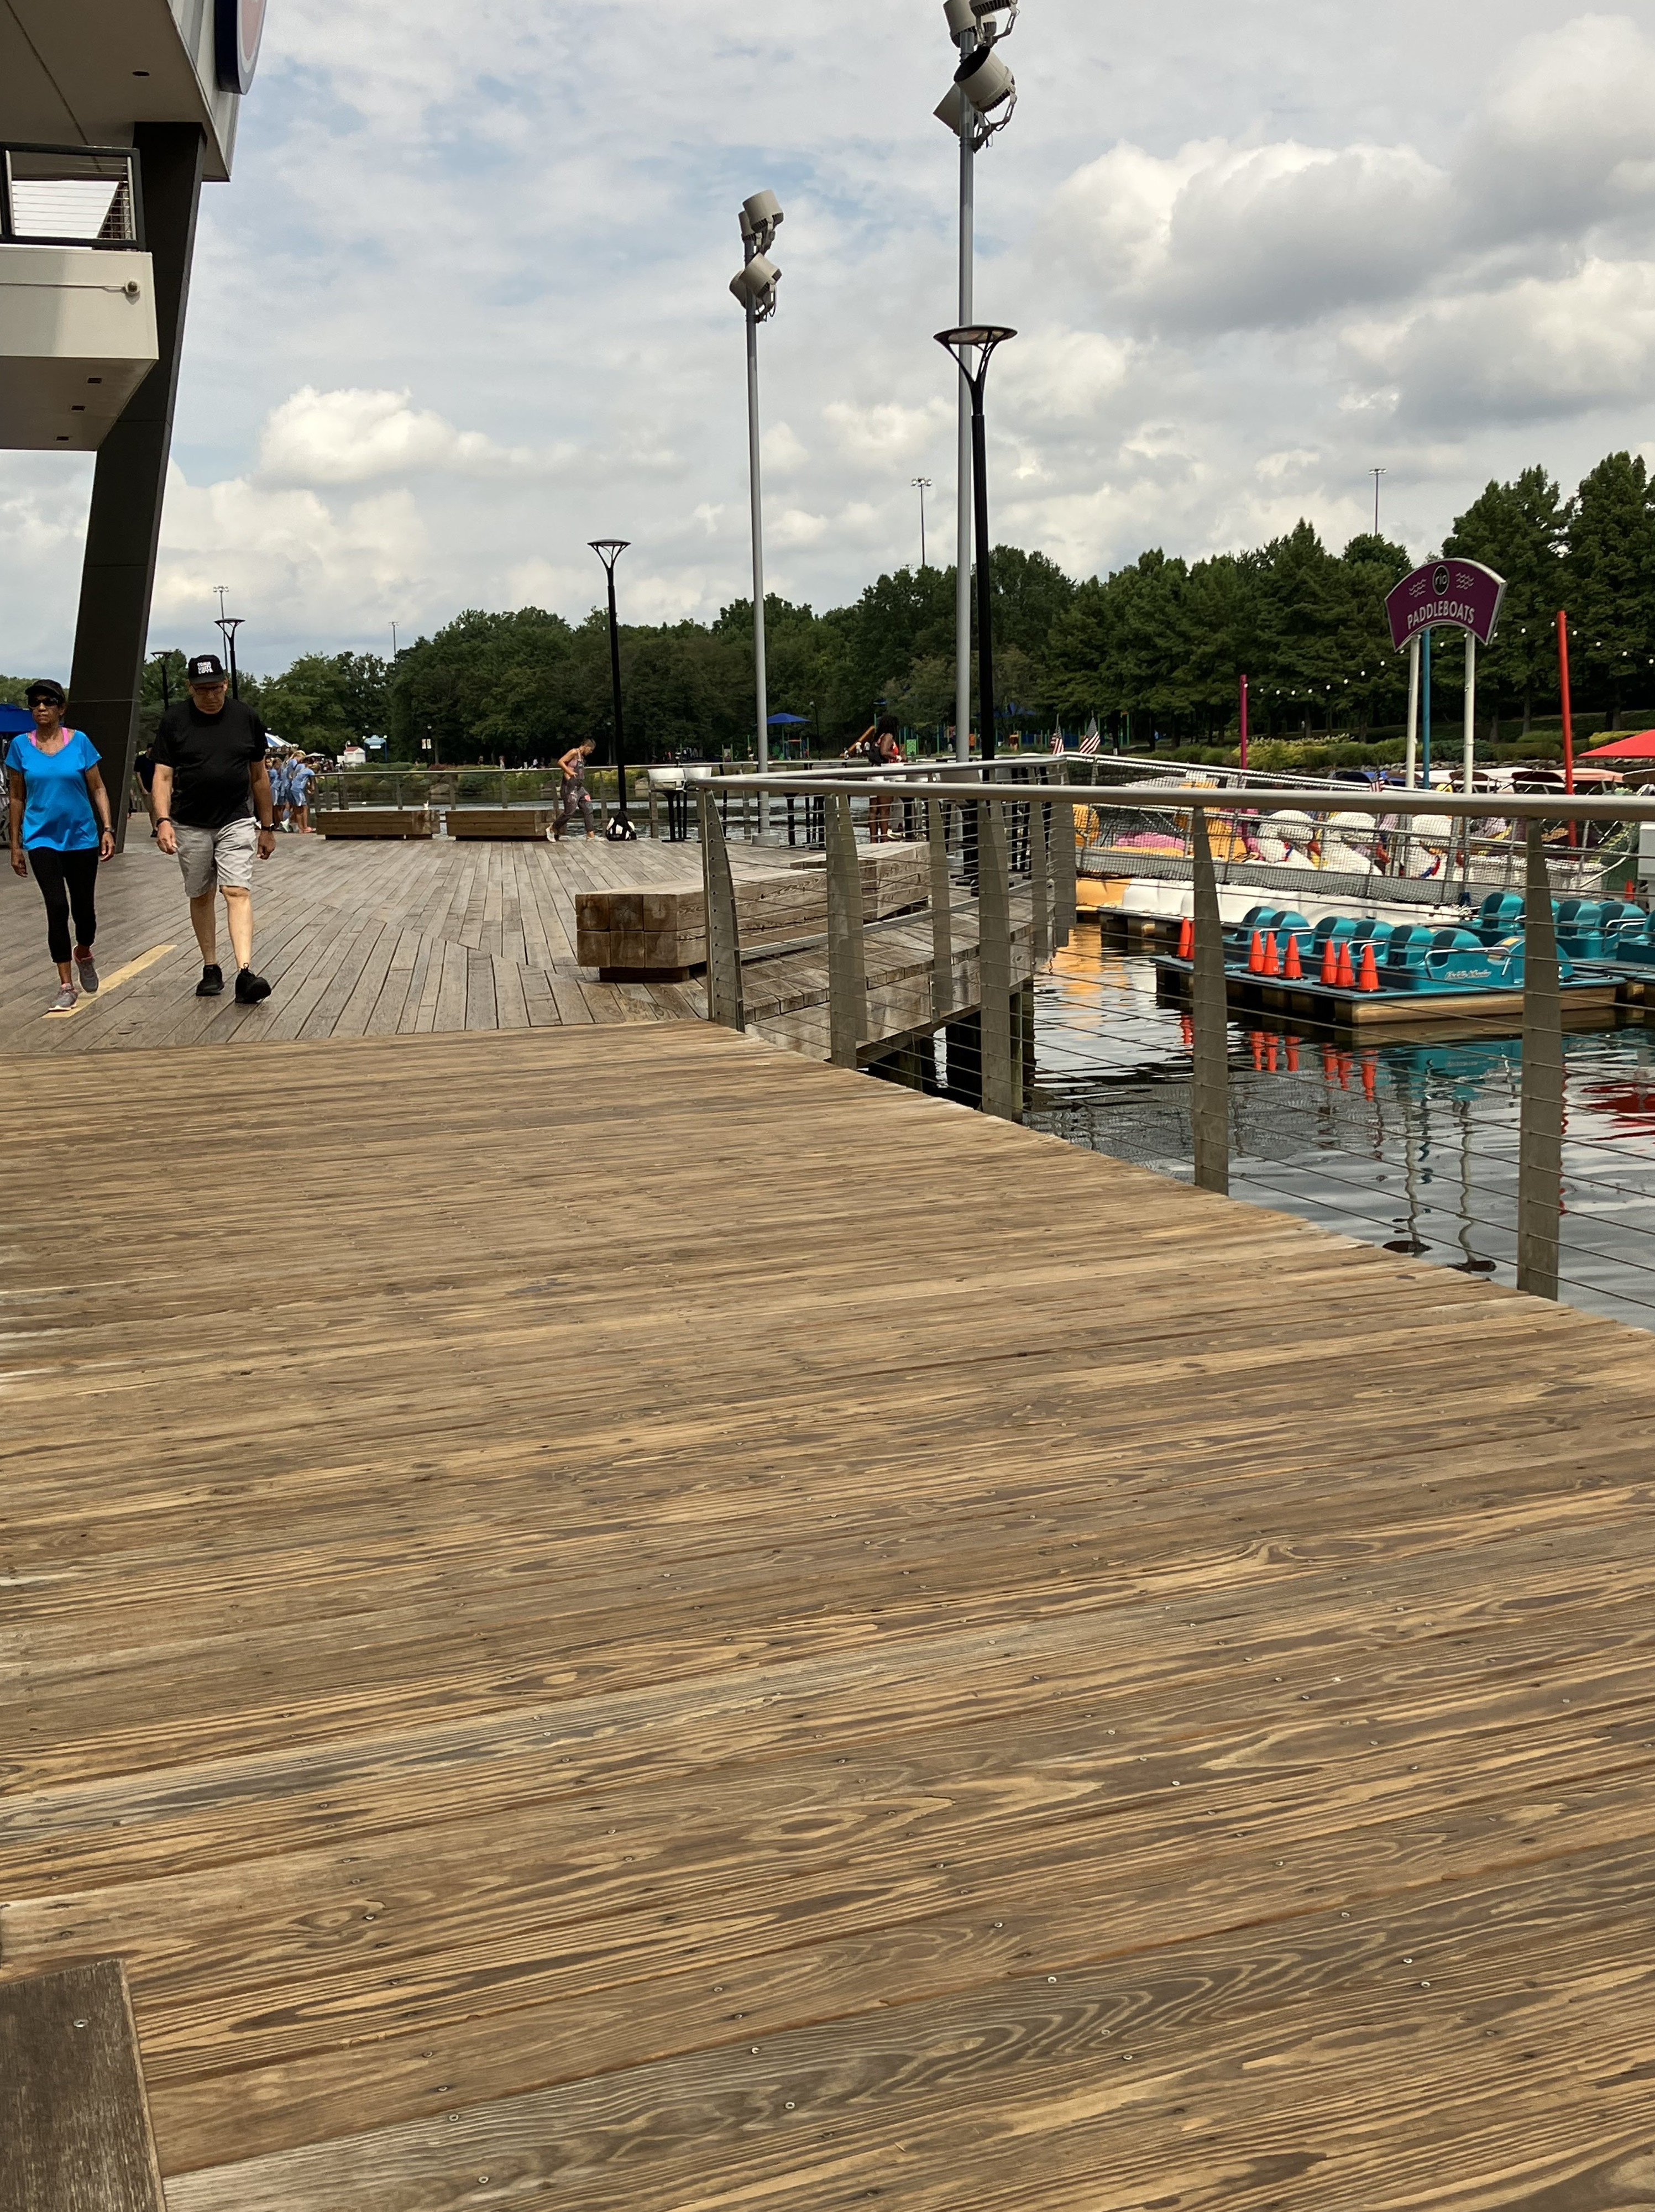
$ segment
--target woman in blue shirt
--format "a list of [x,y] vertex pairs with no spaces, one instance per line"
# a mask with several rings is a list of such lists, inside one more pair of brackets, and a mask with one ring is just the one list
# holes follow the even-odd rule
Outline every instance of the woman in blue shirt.
[[65,693],[55,681],[46,678],[29,685],[25,697],[37,725],[33,732],[15,736],[6,756],[10,800],[9,836],[11,866],[19,877],[27,876],[31,864],[47,908],[49,954],[58,967],[60,988],[50,1012],[71,1012],[78,999],[71,965],[70,908],[74,917],[73,967],[79,969],[81,988],[91,994],[100,988],[93,949],[96,933],[95,879],[100,860],[112,858],[115,848],[109,800],[100,776],[98,754],[84,733],[64,726]]

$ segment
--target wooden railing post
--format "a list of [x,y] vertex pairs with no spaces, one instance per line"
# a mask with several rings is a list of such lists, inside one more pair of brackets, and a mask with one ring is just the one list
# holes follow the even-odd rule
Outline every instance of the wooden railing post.
[[1049,873],[1049,811],[1044,801],[1031,800],[1028,811],[1028,854],[1031,890],[1032,954],[1035,966],[1044,965],[1050,957],[1052,945],[1050,890]]
[[1021,1048],[1014,1049],[1009,891],[1005,808],[985,800],[975,809],[978,817],[979,988],[982,1016],[983,1111],[1002,1118],[1020,1119]]
[[659,805],[659,793],[654,778],[650,777],[648,783],[649,836],[652,841],[659,842],[660,835]]
[[867,1024],[867,996],[864,950],[864,915],[860,864],[849,797],[835,792],[825,799],[824,825],[827,866],[831,1061],[835,1066],[855,1068]]
[[946,811],[941,799],[928,800],[929,839],[929,890],[932,924],[932,1009],[934,1019],[940,1020],[953,1011],[952,922],[952,887],[948,864]]
[[1220,904],[1204,809],[1192,808],[1192,848],[1194,857],[1194,927],[1192,1124],[1195,1180],[1197,1187],[1226,1194],[1229,1188],[1228,1073],[1228,1008]]
[[709,1018],[715,1024],[741,1032],[745,1030],[738,923],[733,879],[723,830],[710,786],[697,787],[706,921]]
[[1555,915],[1540,821],[1528,823],[1524,920],[1524,978],[1521,1076],[1517,1279],[1519,1290],[1554,1300],[1559,1292],[1559,1246],[1561,1204],[1564,1081],[1561,994]]
[[[1059,951],[1068,945],[1077,919],[1075,811],[1072,801],[1053,805],[1051,838],[1054,888],[1053,949]],[[1062,781],[1066,787],[1069,781],[1066,765],[1059,770]]]

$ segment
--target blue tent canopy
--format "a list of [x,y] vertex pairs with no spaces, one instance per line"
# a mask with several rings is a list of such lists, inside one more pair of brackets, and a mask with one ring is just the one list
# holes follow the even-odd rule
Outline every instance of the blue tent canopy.
[[768,717],[769,726],[805,726],[807,718],[787,713],[776,713]]

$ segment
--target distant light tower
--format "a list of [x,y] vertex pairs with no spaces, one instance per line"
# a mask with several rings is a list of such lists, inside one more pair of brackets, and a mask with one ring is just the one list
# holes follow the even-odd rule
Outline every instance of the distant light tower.
[[1376,538],[1380,535],[1380,498],[1381,479],[1388,471],[1386,467],[1380,465],[1369,470],[1374,480],[1374,516],[1373,532]]
[[[758,324],[774,318],[782,270],[768,258],[784,215],[776,196],[767,190],[748,198],[738,213],[745,256],[744,265],[728,288],[745,313],[752,550],[755,677],[757,704],[757,762],[761,777],[768,769],[769,727],[763,534],[758,337]],[[770,795],[764,790],[758,800],[758,842],[769,842]]]
[[927,555],[926,512],[925,494],[932,486],[932,480],[922,476],[911,480],[913,486],[919,492],[922,548],[922,573],[928,565]]
[[399,646],[398,634],[399,625],[396,620],[392,619],[390,623],[392,637],[392,659],[393,664],[398,656]]
[[219,613],[216,622],[225,641],[228,654],[232,696],[239,700],[239,672],[237,664],[235,634],[246,618],[228,617],[224,611],[228,587],[221,585],[214,588],[219,601]]
[[618,815],[608,823],[605,835],[611,841],[636,841],[636,832],[630,820],[622,707],[622,691],[614,567],[630,541],[589,541],[591,549],[598,555],[606,569],[608,624],[611,652],[614,746],[618,798]]
[[[1016,24],[1020,0],[943,0],[947,32],[961,56],[953,84],[935,112],[938,119],[958,134],[960,145],[958,325],[974,323],[974,163],[976,155],[1011,118],[1018,97],[1013,74],[992,49]],[[970,713],[971,555],[974,510],[971,481],[971,411],[969,396],[962,390],[958,414],[957,479],[956,698],[956,755],[962,760],[969,758]]]

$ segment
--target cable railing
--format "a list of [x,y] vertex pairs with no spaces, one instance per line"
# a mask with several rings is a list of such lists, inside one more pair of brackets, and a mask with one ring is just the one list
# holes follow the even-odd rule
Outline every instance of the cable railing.
[[[1655,1079],[1641,1006],[1655,1000],[1655,926],[1637,892],[1635,840],[1655,801],[1623,796],[1340,790],[1351,836],[1439,838],[1502,856],[1497,878],[1472,877],[1457,915],[1410,907],[1377,866],[1362,875],[1368,895],[1314,915],[1220,882],[1234,790],[1186,781],[1111,787],[1109,805],[1129,818],[1172,820],[1189,854],[1189,888],[1152,951],[1110,950],[1110,909],[1102,908],[1097,958],[1075,937],[1077,890],[1095,847],[1092,792],[1068,784],[1065,763],[997,763],[989,779],[955,765],[729,779],[698,803],[708,896],[712,1017],[742,1027],[754,969],[717,871],[729,872],[723,813],[764,795],[774,824],[806,793],[823,807],[828,880],[826,1057],[930,1087],[1258,1201],[1287,1206],[1404,1253],[1457,1255],[1448,1263],[1655,1322]],[[970,943],[982,978],[975,1001],[936,1005],[896,1040],[871,1015],[884,936],[922,934],[928,918],[865,924],[856,869],[893,787],[922,809],[939,910],[929,922]],[[1247,813],[1267,826],[1304,811],[1304,784],[1249,787]],[[1613,834],[1628,856],[1619,892],[1569,888]]]

